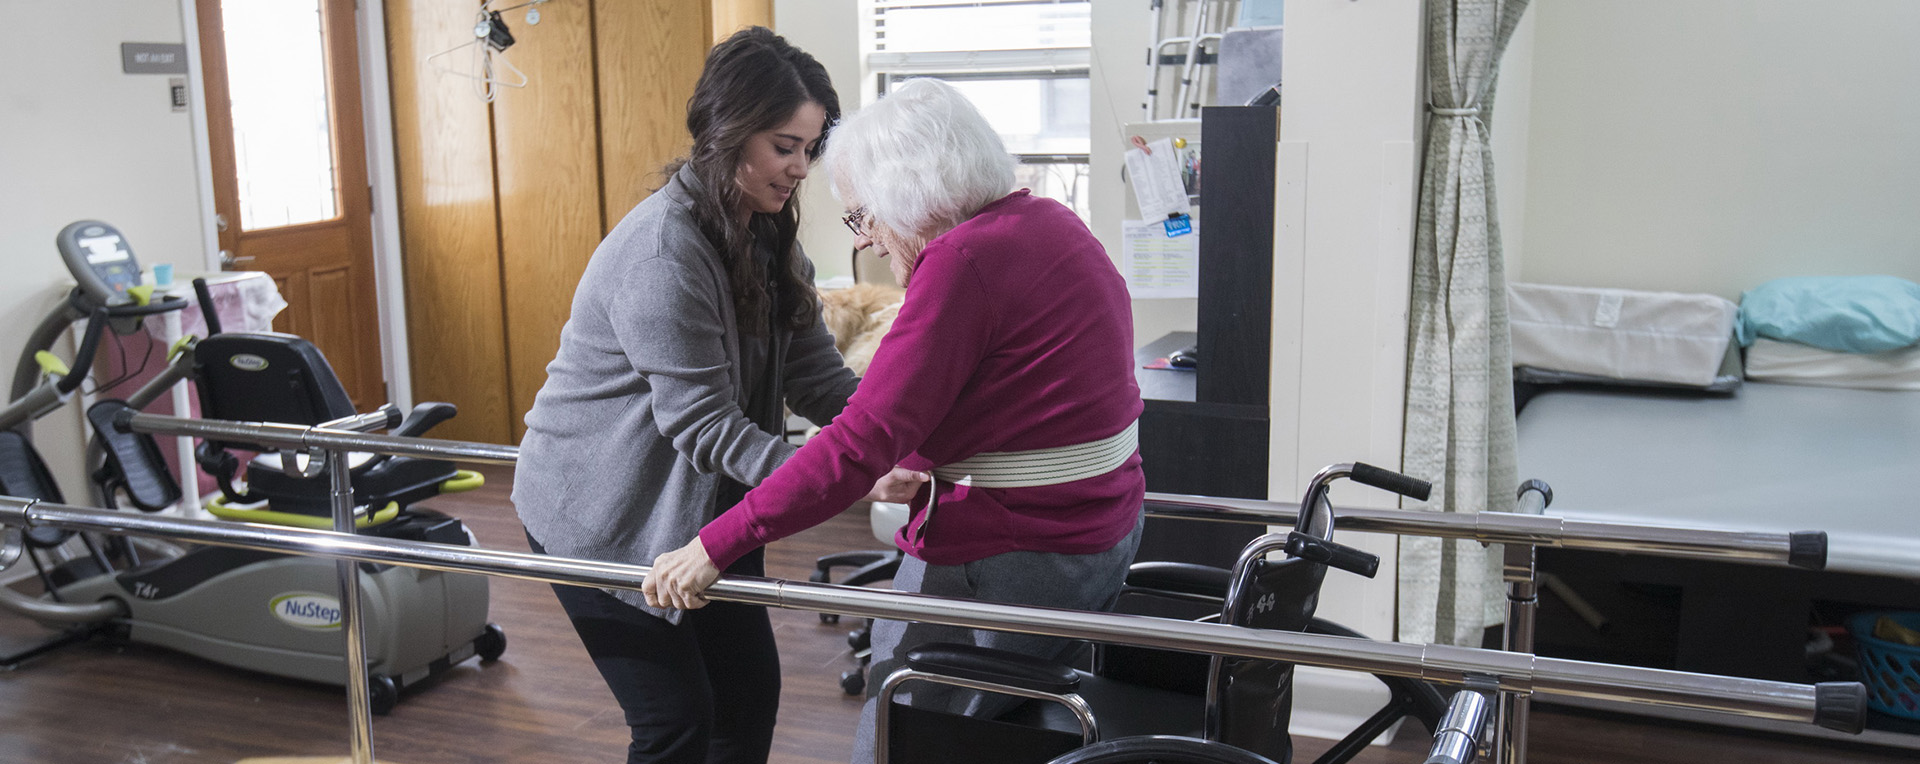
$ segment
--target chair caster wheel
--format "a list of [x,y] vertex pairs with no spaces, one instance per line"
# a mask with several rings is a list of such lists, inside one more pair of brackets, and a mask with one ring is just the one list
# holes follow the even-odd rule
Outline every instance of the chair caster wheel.
[[397,704],[399,697],[399,689],[395,681],[391,677],[381,674],[371,674],[368,678],[368,683],[370,710],[373,715],[384,716],[390,713]]
[[492,662],[497,660],[503,655],[507,645],[507,639],[502,628],[496,624],[488,623],[485,628],[482,635],[476,638],[474,645],[475,652],[482,662]]
[[818,615],[821,623],[826,624],[837,624],[841,618],[838,614],[828,613],[820,613]]
[[871,644],[871,632],[865,629],[848,632],[847,637],[847,643],[852,650],[859,651],[869,649]]
[[858,695],[863,694],[866,683],[864,672],[856,670],[841,673],[840,685],[844,693],[848,695]]

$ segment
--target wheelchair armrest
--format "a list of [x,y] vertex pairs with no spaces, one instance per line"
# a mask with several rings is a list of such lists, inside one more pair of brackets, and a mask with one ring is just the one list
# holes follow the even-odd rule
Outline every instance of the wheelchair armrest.
[[416,405],[397,429],[390,430],[391,435],[410,437],[419,437],[436,425],[454,417],[457,413],[457,408],[454,404],[442,402],[429,402]]
[[1226,569],[1190,563],[1166,562],[1143,562],[1134,564],[1129,568],[1126,578],[1126,585],[1131,588],[1156,590],[1165,592],[1223,598],[1228,590],[1231,573]]
[[1067,694],[1077,691],[1080,680],[1079,674],[1069,666],[1050,660],[978,646],[947,643],[931,643],[909,650],[905,664],[914,670],[965,679],[988,682],[1053,694]]

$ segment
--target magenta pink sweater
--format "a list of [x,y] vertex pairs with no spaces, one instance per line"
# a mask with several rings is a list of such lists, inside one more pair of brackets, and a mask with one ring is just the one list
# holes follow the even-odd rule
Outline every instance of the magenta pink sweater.
[[[1020,190],[986,206],[972,218],[928,243],[911,278],[905,303],[844,412],[763,482],[699,533],[711,560],[722,569],[752,549],[823,522],[857,501],[895,464],[920,471],[985,452],[1021,451],[1086,443],[1115,434],[1137,419],[1143,407],[1133,370],[1130,298],[1120,275],[1084,224],[1060,203]],[[1001,490],[943,484],[932,522],[910,543],[905,531],[895,540],[906,552],[935,565],[957,565],[1013,550],[1081,554],[1106,551],[1131,531],[1141,511],[1145,482],[1138,454],[1107,475],[1056,485]],[[923,520],[927,490],[914,500],[913,529]]]

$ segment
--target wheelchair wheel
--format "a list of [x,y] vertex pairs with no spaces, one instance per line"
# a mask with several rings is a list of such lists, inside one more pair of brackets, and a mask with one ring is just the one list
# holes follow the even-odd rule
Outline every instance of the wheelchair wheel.
[[1271,759],[1222,743],[1183,736],[1147,735],[1120,738],[1077,749],[1052,760],[1049,764],[1275,764]]

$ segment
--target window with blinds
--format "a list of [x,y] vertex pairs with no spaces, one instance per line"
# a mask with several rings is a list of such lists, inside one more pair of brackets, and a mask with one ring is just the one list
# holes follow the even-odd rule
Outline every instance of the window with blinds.
[[1091,3],[1086,0],[872,0],[868,17],[866,64],[881,95],[898,83],[914,77],[935,77],[953,84],[980,109],[1021,163],[1017,182],[1039,194],[1058,199],[1086,219],[1090,120],[1090,82]]

